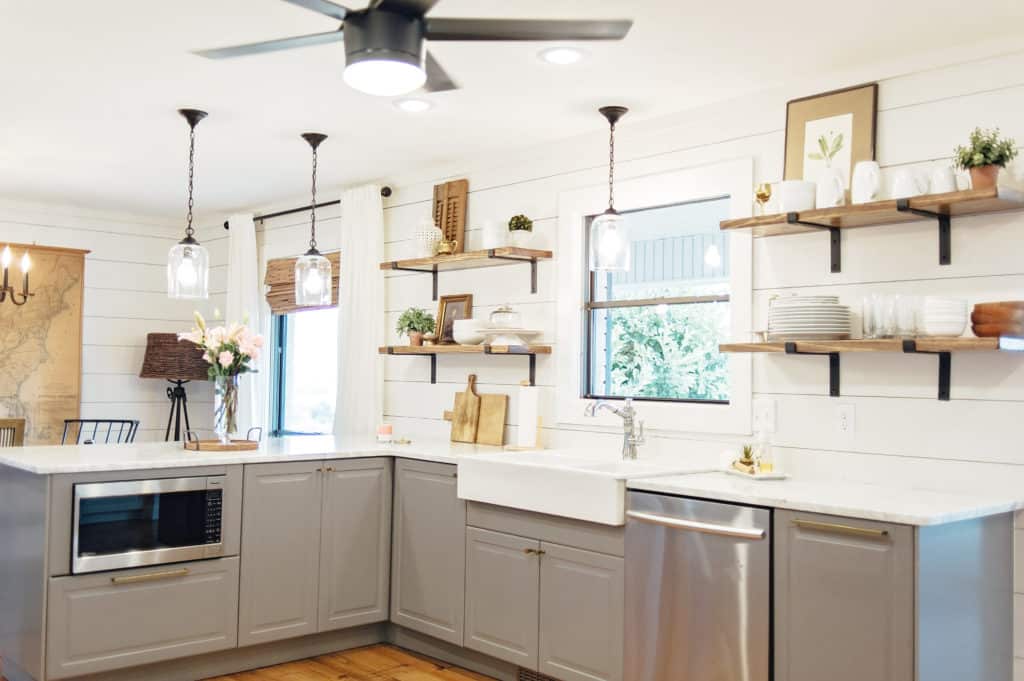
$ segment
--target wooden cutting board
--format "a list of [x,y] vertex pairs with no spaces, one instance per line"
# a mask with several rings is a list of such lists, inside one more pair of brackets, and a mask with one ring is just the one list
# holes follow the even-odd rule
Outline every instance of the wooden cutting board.
[[450,441],[472,443],[476,440],[481,400],[475,389],[476,375],[470,374],[468,378],[466,391],[456,394],[454,403]]
[[505,425],[509,396],[502,394],[480,394],[481,403],[476,438],[477,444],[500,446],[504,445]]

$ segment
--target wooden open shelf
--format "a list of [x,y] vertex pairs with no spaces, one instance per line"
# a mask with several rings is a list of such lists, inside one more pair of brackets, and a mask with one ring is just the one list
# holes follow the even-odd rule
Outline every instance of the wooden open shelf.
[[438,355],[453,354],[517,355],[529,357],[529,382],[531,386],[535,384],[536,370],[536,355],[541,354],[551,354],[553,348],[549,345],[529,345],[517,346],[484,344],[480,345],[469,345],[444,344],[440,345],[416,346],[379,346],[379,354],[414,356],[425,356],[430,358],[431,366],[431,384],[436,383],[436,359]]
[[537,293],[537,261],[551,259],[553,255],[552,251],[511,247],[498,248],[422,258],[383,262],[379,266],[381,270],[411,271],[432,274],[433,280],[433,299],[438,300],[438,272],[527,263],[531,265],[531,293]]
[[846,229],[897,224],[927,220],[937,220],[939,234],[939,262],[943,265],[951,264],[951,218],[955,216],[969,216],[1024,209],[1024,193],[1006,188],[968,190],[836,207],[727,220],[720,223],[721,230],[751,230],[754,237],[768,237],[783,236],[824,230],[830,232],[831,259],[831,272],[841,272],[841,258],[840,231]]
[[718,347],[722,353],[784,353],[790,355],[816,355],[829,357],[829,394],[834,397],[840,396],[840,355],[846,353],[881,352],[936,355],[939,360],[938,399],[945,401],[950,400],[951,362],[953,352],[1004,351],[1024,351],[1024,339],[1013,337],[987,338],[961,337],[953,338],[922,337],[914,338],[795,341],[778,341],[722,344]]

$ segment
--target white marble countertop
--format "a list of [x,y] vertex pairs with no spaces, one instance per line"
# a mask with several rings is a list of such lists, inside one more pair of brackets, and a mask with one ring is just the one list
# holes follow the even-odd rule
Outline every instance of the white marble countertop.
[[776,508],[835,515],[917,526],[937,525],[1016,511],[1024,508],[1024,493],[1019,497],[956,491],[942,491],[917,488],[903,484],[880,485],[813,479],[797,479],[754,481],[719,472],[629,480],[628,490],[654,492]]
[[182,443],[143,443],[108,445],[101,444],[87,445],[43,446],[0,449],[0,464],[40,475],[174,468],[199,466],[251,464],[309,460],[393,456],[455,464],[461,456],[494,452],[495,448],[438,441],[418,441],[405,445],[382,445],[373,440],[359,440],[330,436],[294,436],[283,438],[269,438],[263,441],[258,450],[234,452],[199,452],[184,450]]

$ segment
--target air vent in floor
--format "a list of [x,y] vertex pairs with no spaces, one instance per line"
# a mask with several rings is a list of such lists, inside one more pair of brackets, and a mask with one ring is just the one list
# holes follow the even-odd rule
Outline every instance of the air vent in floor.
[[518,673],[518,681],[558,681],[558,680],[543,674],[530,670],[522,668],[519,668]]

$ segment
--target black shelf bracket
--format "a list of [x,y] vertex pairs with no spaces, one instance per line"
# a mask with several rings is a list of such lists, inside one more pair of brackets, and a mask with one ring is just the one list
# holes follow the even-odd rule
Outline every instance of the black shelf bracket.
[[438,268],[436,264],[430,269],[423,269],[403,267],[396,261],[391,261],[391,269],[395,271],[402,271],[422,273],[427,273],[432,275],[432,301],[438,301]]
[[521,346],[510,346],[508,352],[494,352],[490,344],[486,344],[482,347],[485,355],[506,355],[527,356],[529,361],[529,386],[536,386],[536,354],[528,351],[528,348]]
[[938,224],[939,246],[939,265],[947,265],[951,264],[951,220],[950,215],[936,212],[913,208],[910,206],[910,202],[908,198],[897,199],[897,210],[901,212],[907,212],[922,217],[933,218],[937,220]]
[[941,401],[950,401],[951,370],[951,361],[952,353],[948,351],[932,352],[918,350],[916,341],[912,339],[903,339],[903,352],[911,354],[928,354],[937,355],[939,359],[938,390],[938,399]]
[[827,225],[801,220],[798,212],[788,212],[786,218],[788,224],[798,224],[820,230],[828,230],[830,234],[830,269],[831,273],[841,273],[841,243],[840,228],[831,225]]
[[837,352],[807,352],[799,351],[796,342],[785,342],[785,353],[792,355],[828,356],[829,360],[829,393],[831,397],[840,397],[840,354]]
[[[436,384],[437,380],[437,354],[417,355],[402,353],[405,356],[419,356],[428,357],[430,361],[430,384]],[[399,354],[394,352],[394,348],[392,346],[388,346],[387,350],[387,354],[392,356]]]
[[495,249],[488,249],[488,258],[495,259],[517,262],[528,262],[531,266],[531,294],[537,294],[537,258],[533,257],[523,257],[513,256],[497,255]]

